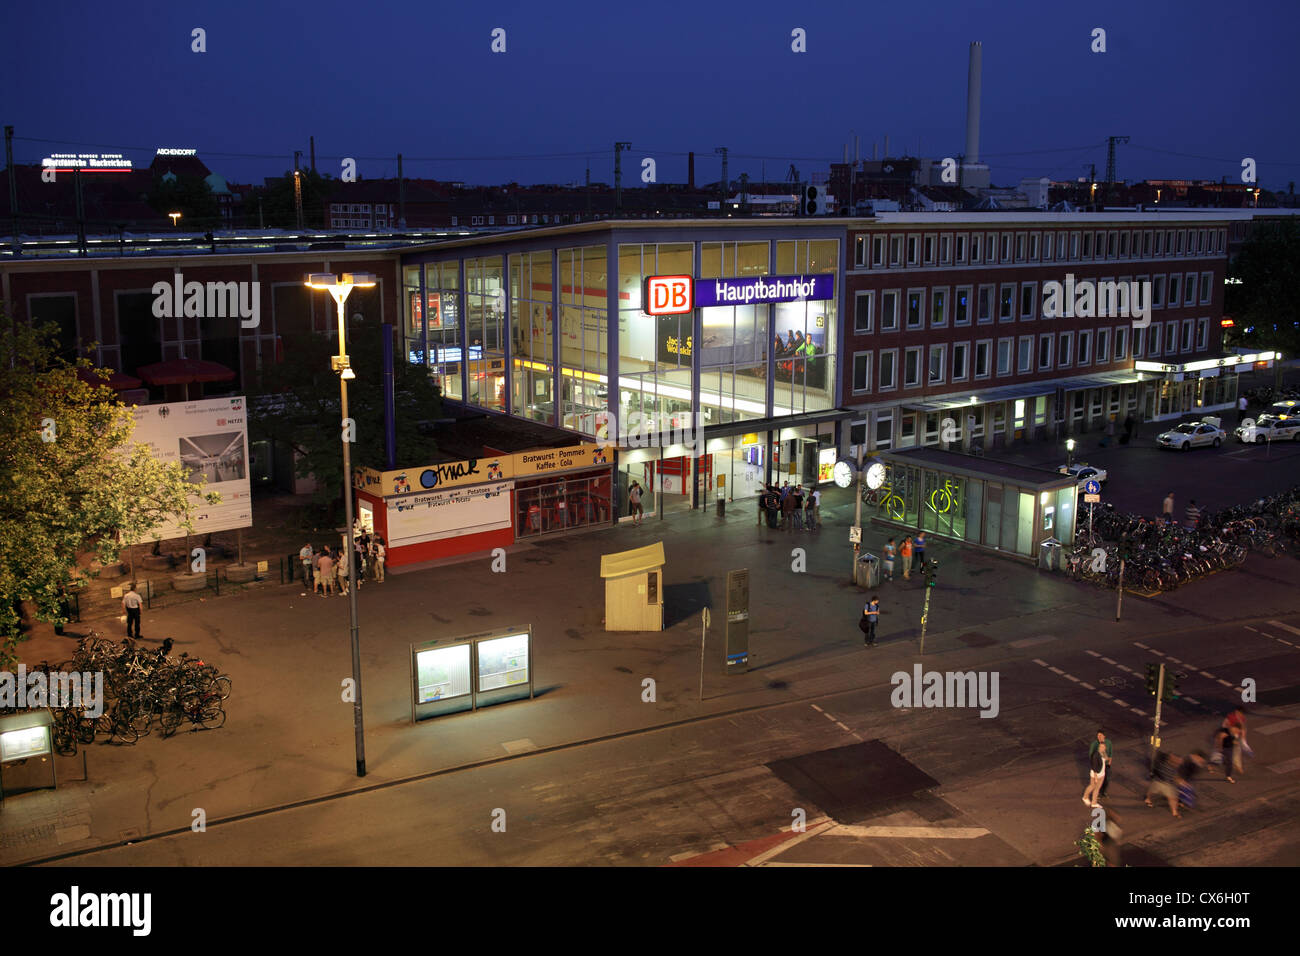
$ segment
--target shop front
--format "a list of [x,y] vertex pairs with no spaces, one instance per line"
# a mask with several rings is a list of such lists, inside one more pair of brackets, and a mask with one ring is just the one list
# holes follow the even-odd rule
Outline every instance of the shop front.
[[1274,352],[1246,353],[1178,364],[1143,361],[1135,362],[1135,370],[1146,374],[1151,381],[1143,407],[1144,419],[1156,421],[1174,419],[1234,408],[1237,397],[1239,375],[1254,370],[1270,369],[1279,355]]
[[359,524],[383,537],[388,549],[387,564],[391,567],[505,547],[525,537],[572,531],[609,522],[612,515],[610,450],[588,442],[572,446],[495,455],[487,448],[483,457],[402,470],[355,469],[354,478]]
[[886,467],[884,484],[872,494],[868,506],[875,521],[898,529],[898,536],[922,530],[935,536],[1034,560],[1043,541],[1050,538],[1069,543],[1074,539],[1077,481],[1045,470],[985,460],[930,448],[878,453],[875,458]]

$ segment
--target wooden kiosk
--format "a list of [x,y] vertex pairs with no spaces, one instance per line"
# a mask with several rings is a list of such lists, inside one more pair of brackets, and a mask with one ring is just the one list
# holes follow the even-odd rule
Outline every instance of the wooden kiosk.
[[606,631],[663,631],[663,569],[666,557],[661,541],[644,547],[602,556],[600,573],[606,584],[606,604],[605,627]]

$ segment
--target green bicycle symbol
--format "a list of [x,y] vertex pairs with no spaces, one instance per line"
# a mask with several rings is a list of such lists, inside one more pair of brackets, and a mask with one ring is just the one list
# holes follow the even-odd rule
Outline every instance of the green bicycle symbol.
[[871,491],[864,486],[863,493],[863,499],[864,503],[875,506],[892,520],[900,521],[904,519],[906,512],[906,503],[903,497],[893,491],[891,481],[887,481],[877,489]]
[[960,486],[951,479],[946,478],[943,485],[931,493],[928,500],[928,505],[931,510],[938,514],[946,513],[954,509],[957,505],[957,496],[960,492]]

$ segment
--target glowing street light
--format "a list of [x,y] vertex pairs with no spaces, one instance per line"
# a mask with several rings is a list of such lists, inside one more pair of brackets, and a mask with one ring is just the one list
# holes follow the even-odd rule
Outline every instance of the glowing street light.
[[331,357],[331,368],[340,374],[343,462],[343,476],[347,533],[347,553],[344,557],[350,580],[350,625],[354,694],[354,721],[357,775],[363,778],[366,773],[364,747],[357,596],[359,588],[358,564],[355,555],[352,479],[350,453],[352,430],[349,426],[347,382],[356,379],[346,350],[345,302],[353,288],[373,288],[376,284],[375,275],[367,273],[345,273],[337,279],[332,273],[314,273],[306,277],[305,284],[309,289],[328,291],[337,304],[339,354]]
[[1076,440],[1072,437],[1067,439],[1066,445],[1068,454],[1067,469],[1072,466],[1072,455],[1076,445]]
[[182,218],[182,213],[178,211],[173,211],[168,214],[172,220],[174,228],[177,226],[179,218]]

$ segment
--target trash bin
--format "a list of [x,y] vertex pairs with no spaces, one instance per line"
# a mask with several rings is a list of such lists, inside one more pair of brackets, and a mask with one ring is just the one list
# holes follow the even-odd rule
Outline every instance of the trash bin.
[[1049,538],[1040,543],[1039,568],[1043,570],[1056,571],[1061,570],[1062,562],[1062,545],[1060,541],[1054,538]]
[[869,553],[863,553],[858,559],[857,565],[856,582],[860,588],[877,588],[880,583],[880,561],[878,557]]

